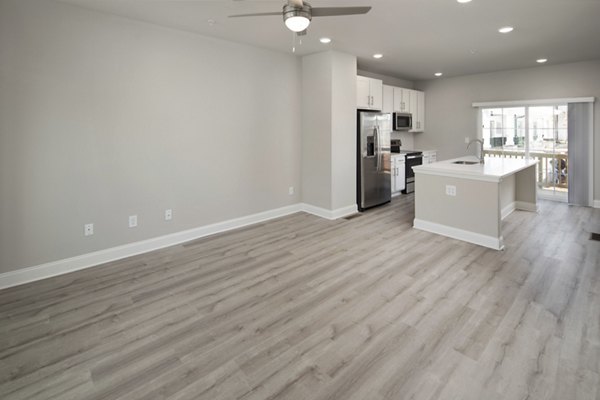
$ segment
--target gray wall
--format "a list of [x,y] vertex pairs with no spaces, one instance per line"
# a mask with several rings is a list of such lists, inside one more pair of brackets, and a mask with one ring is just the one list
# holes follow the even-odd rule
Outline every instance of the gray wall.
[[[294,56],[153,26],[49,1],[6,1],[0,1],[0,273],[200,226],[299,202],[301,174],[300,61]],[[95,236],[83,237],[83,224],[94,222]],[[139,228],[127,228],[127,216],[138,214]],[[173,221],[164,222],[164,209],[173,208]],[[296,195],[288,196],[288,186],[296,186]]]
[[335,51],[328,51],[305,56],[302,60],[302,73],[304,77],[302,85],[302,196],[303,202],[330,211],[350,206],[356,205],[356,57]]
[[331,129],[332,151],[332,200],[331,209],[333,210],[356,205],[356,162],[357,122],[356,105],[357,91],[356,78],[357,74],[356,65],[356,56],[337,52],[332,52],[332,120]]
[[600,97],[600,60],[593,61],[499,72],[417,82],[416,88],[425,91],[426,131],[415,135],[415,147],[420,148],[433,148],[438,150],[438,159],[442,160],[460,156],[466,154],[464,139],[468,137],[477,137],[477,110],[472,107],[472,102],[485,101],[502,101],[594,96],[597,100],[594,106],[595,114],[594,149],[595,158],[594,163],[595,199],[600,199],[600,108],[598,104]]
[[311,79],[303,79],[302,88],[302,199],[305,203],[330,210],[331,204],[331,127],[332,78],[331,71],[331,57],[330,52],[313,54],[302,58],[302,75]]

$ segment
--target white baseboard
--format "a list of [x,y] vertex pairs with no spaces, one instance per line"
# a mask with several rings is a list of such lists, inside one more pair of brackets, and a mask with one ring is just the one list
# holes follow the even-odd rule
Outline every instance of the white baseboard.
[[600,208],[600,200],[594,200],[593,203],[593,207],[596,208]]
[[303,211],[302,204],[295,204],[284,207],[254,214],[192,229],[145,240],[56,261],[0,274],[0,289],[11,287],[91,267],[178,244],[210,235],[234,229]]
[[533,203],[518,201],[516,201],[511,203],[504,207],[501,211],[501,219],[503,220],[509,215],[516,210],[526,211],[533,212],[539,212],[539,207],[537,204]]
[[487,247],[496,250],[501,250],[504,248],[503,237],[496,238],[496,237],[485,235],[448,226],[418,219],[414,219],[413,224],[414,228],[452,238]]
[[515,204],[517,210],[527,211],[532,212],[539,212],[539,206],[535,203],[526,202],[520,201],[516,201]]
[[357,213],[358,209],[356,204],[340,208],[333,210],[329,210],[319,207],[304,203],[301,204],[302,211],[321,217],[326,219],[333,220]]
[[344,217],[358,212],[356,204],[334,210],[328,210],[303,203],[299,203],[288,206],[204,226],[124,245],[98,251],[35,266],[20,269],[0,274],[0,289],[11,287],[72,272],[92,267],[125,258],[171,246],[204,237],[210,235],[234,229],[303,211],[324,218],[331,220]]
[[501,210],[501,218],[502,220],[506,218],[509,215],[516,210],[516,202],[512,202],[506,206]]

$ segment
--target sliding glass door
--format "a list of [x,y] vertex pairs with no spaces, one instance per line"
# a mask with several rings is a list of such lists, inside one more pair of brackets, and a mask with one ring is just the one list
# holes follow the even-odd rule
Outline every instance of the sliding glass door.
[[568,111],[566,105],[515,107],[505,108],[481,108],[481,119],[482,137],[484,141],[484,152],[487,156],[496,157],[521,158],[530,157],[538,160],[537,171],[537,177],[538,193],[540,197],[567,201],[568,185]]
[[567,202],[568,186],[568,111],[566,105],[557,105],[555,106],[541,106],[529,107],[529,156],[539,160],[537,168],[538,176],[537,180],[540,197],[551,198]]

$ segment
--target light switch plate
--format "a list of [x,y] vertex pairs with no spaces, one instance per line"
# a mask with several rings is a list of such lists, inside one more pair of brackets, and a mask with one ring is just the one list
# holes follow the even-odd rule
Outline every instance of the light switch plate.
[[170,221],[168,220],[172,220],[172,209],[166,209],[165,212],[165,220]]
[[94,223],[84,224],[84,236],[90,236],[94,234]]
[[451,196],[456,196],[456,186],[452,185],[446,185],[446,195]]

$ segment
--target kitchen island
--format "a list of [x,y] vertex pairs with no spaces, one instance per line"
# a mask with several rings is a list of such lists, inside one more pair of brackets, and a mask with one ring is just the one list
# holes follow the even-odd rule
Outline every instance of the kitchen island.
[[473,156],[468,156],[414,167],[415,177],[415,211],[414,228],[473,243],[498,250],[505,248],[501,227],[502,220],[516,209],[537,212],[536,171],[536,160],[528,159],[486,157],[484,165],[479,163],[479,159]]

